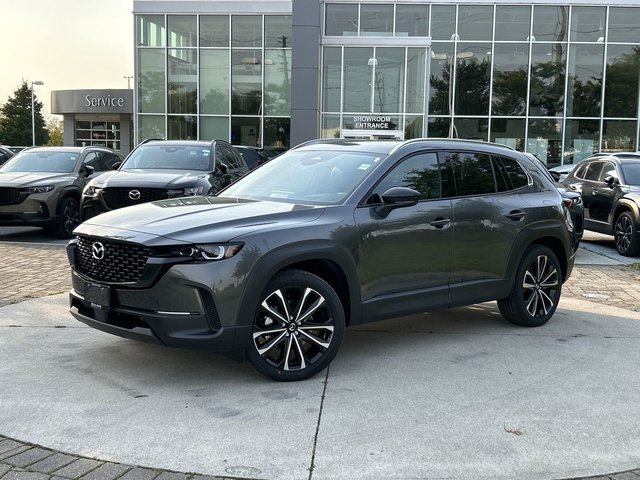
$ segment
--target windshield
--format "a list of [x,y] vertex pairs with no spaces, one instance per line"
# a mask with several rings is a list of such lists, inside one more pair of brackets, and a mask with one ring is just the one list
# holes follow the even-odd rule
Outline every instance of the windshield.
[[[626,185],[640,186],[640,163],[625,163],[621,162],[621,168]],[[615,175],[615,170],[612,174]]]
[[164,169],[198,171],[212,171],[210,153],[210,148],[201,146],[172,146],[156,144],[150,144],[139,147],[130,154],[120,170],[152,169]]
[[13,157],[0,168],[0,172],[14,172],[37,173],[41,172],[62,173],[73,173],[75,168],[79,154],[75,152],[53,151],[26,151],[20,153]]
[[293,150],[278,157],[242,178],[223,192],[220,196],[291,201],[297,203],[324,204],[341,204],[380,162],[383,157],[376,153],[343,151],[297,151]]

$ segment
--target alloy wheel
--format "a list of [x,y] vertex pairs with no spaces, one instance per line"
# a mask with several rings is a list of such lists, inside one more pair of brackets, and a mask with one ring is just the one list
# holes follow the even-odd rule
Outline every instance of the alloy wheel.
[[614,233],[615,237],[616,246],[619,252],[623,253],[629,250],[631,244],[633,232],[633,228],[632,221],[627,215],[621,215],[618,220],[616,224]]
[[71,236],[73,231],[80,223],[80,215],[78,206],[75,201],[70,201],[65,205],[62,216],[63,216],[63,225],[64,233],[69,237]]
[[558,272],[553,262],[545,255],[537,255],[527,268],[524,275],[522,287],[523,286],[525,307],[528,313],[533,317],[542,317],[547,315],[555,307],[559,283],[559,277]]
[[303,370],[320,361],[329,348],[334,336],[334,319],[328,302],[318,291],[307,286],[287,287],[277,289],[265,297],[259,307],[253,327],[253,342],[258,354],[269,364],[285,371]]

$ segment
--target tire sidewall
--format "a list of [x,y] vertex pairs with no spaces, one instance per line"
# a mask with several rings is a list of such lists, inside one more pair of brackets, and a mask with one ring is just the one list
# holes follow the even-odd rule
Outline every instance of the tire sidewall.
[[[345,326],[344,309],[339,297],[333,288],[325,281],[319,277],[308,272],[300,270],[287,270],[276,275],[266,286],[258,301],[252,322],[251,335],[245,354],[247,359],[256,370],[267,377],[280,381],[295,381],[310,378],[326,368],[338,352],[344,336]],[[262,358],[256,349],[253,337],[253,330],[259,311],[261,302],[279,288],[300,287],[309,287],[319,292],[325,299],[331,311],[334,321],[334,330],[330,346],[324,353],[322,357],[312,365],[302,370],[288,371],[275,367]]]
[[[66,221],[66,217],[65,212],[69,204],[74,204],[78,216],[78,220],[80,220],[80,216],[79,203],[72,197],[65,197],[62,201],[59,208],[59,215],[55,232],[55,235],[59,238],[72,238],[73,236],[72,232],[67,232],[65,225]],[[75,224],[74,228],[78,226]]]

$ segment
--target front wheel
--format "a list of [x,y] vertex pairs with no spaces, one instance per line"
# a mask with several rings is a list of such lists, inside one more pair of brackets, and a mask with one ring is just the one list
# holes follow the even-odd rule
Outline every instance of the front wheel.
[[540,245],[532,245],[525,253],[518,267],[516,278],[516,283],[510,296],[506,299],[498,301],[499,310],[505,319],[512,323],[530,327],[536,327],[545,324],[551,317],[555,311],[560,299],[562,283],[560,264],[554,252],[547,247]]
[[80,223],[80,211],[78,202],[73,197],[67,197],[62,200],[59,209],[59,215],[57,223],[52,231],[53,235],[58,238],[67,239],[73,237],[73,231]]
[[344,336],[345,320],[342,304],[337,294],[327,282],[313,274],[299,270],[289,270],[276,275],[269,283],[261,297],[254,316],[251,341],[246,353],[247,358],[254,368],[265,376],[281,381],[290,381],[301,380],[311,377],[327,367],[336,354]]
[[640,253],[640,241],[638,238],[637,227],[634,218],[630,212],[623,212],[616,220],[614,228],[615,245],[618,252],[624,256],[638,256]]

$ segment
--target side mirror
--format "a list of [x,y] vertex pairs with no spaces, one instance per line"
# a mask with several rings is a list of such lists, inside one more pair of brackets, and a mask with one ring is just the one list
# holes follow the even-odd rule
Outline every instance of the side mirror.
[[93,166],[87,165],[83,165],[81,170],[84,175],[88,177],[94,173],[95,169]]
[[421,194],[417,191],[406,187],[392,187],[382,194],[383,205],[377,207],[376,212],[381,216],[386,217],[393,209],[414,206],[419,202]]
[[114,170],[118,170],[119,169],[123,162],[117,162],[111,165],[111,166]]
[[606,176],[604,180],[605,184],[611,188],[613,188],[615,184],[619,183],[618,179],[612,176]]
[[222,163],[218,163],[216,167],[216,171],[217,169],[220,173],[225,174],[228,172],[228,167],[226,164]]

